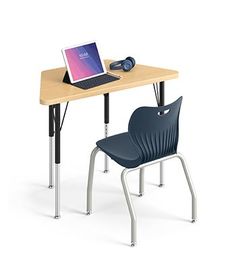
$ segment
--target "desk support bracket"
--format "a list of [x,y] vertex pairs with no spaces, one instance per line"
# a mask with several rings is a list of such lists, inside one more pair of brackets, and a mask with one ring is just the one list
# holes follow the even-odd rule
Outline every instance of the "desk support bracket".
[[159,105],[160,103],[160,96],[158,83],[153,83],[153,87],[156,100],[158,106],[161,106]]
[[[67,102],[66,105],[63,116],[62,121],[60,126],[60,130],[62,130],[62,128],[66,114],[69,102]],[[53,112],[52,116],[53,114],[53,120],[55,123],[55,115],[53,110],[52,114]],[[53,104],[52,107],[54,107]]]
[[66,105],[63,116],[62,121],[60,126],[60,130],[62,130],[62,128],[66,114],[69,102],[67,102]]
[[[109,93],[105,93],[107,94],[104,94],[104,128],[105,138],[109,137],[108,136],[109,124]],[[105,156],[104,161],[104,173],[107,173],[109,170],[109,164],[108,157],[105,153],[104,158]]]
[[[165,82],[163,81],[159,83],[159,85],[158,87],[158,83],[153,83],[153,86],[156,99],[158,107],[159,106],[164,106],[165,102]],[[164,168],[162,160],[160,163],[160,180],[159,187],[162,187],[164,184],[163,180]],[[159,113],[162,114],[164,113]]]

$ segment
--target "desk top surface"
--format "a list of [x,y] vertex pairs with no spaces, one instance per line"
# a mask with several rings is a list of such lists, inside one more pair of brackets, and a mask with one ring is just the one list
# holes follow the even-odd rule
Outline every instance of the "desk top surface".
[[173,70],[166,69],[148,66],[137,64],[130,72],[116,71],[110,71],[109,65],[113,60],[105,60],[107,71],[120,76],[121,78],[120,80],[112,82],[102,85],[86,90],[81,89],[69,84],[64,83],[62,82],[66,69],[65,67],[48,70],[41,72],[40,104],[47,105],[51,105],[55,104],[79,99],[98,95],[140,86],[168,80],[173,79],[178,77],[178,72]]

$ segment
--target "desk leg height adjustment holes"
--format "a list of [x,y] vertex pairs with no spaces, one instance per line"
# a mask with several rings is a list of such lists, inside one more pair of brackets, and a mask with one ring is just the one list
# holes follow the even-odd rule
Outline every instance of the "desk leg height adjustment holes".
[[51,190],[54,186],[54,146],[53,148],[54,142],[54,106],[52,105],[50,106],[49,107],[49,186],[48,186]]
[[[105,153],[104,158],[104,173],[108,173],[109,171],[109,160],[107,155]],[[105,138],[109,137],[108,136],[108,131],[109,127],[108,126],[110,125],[106,124],[105,125]]]
[[61,162],[60,153],[60,133],[61,129],[60,122],[60,104],[57,104],[53,107],[55,107],[55,217],[53,218],[58,219],[60,218],[60,160]]
[[55,217],[53,218],[58,219],[61,217],[60,214],[60,164],[55,164]]
[[[158,83],[153,83],[153,87],[156,100],[157,104],[157,106],[164,106],[165,104],[165,82],[163,81],[159,83],[159,85],[158,87]],[[163,162],[160,162],[159,175],[159,181],[160,181],[158,186],[161,187],[165,186],[164,185],[164,167]],[[164,114],[164,112],[159,113],[162,114]]]
[[54,141],[54,137],[49,136],[49,184],[48,188],[51,189],[54,187],[54,147],[53,149]]
[[[108,136],[109,122],[109,93],[105,93],[107,94],[104,94],[104,128],[105,138],[109,137]],[[105,153],[104,158],[104,173],[108,173],[109,171],[109,160],[107,155]]]

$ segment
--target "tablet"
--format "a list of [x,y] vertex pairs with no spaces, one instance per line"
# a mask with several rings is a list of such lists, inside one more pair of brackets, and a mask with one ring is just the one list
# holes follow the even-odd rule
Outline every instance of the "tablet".
[[62,52],[67,69],[71,83],[75,83],[80,81],[98,76],[107,73],[105,65],[102,59],[98,50],[96,42],[92,41],[87,43],[77,45],[68,47],[62,49]]

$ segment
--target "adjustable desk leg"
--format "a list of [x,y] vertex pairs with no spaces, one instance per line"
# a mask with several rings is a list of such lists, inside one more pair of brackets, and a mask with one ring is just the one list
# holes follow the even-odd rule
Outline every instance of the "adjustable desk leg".
[[[105,138],[108,137],[108,133],[109,117],[109,93],[105,93],[107,94],[104,94],[104,116],[105,132]],[[105,153],[104,164],[104,173],[107,173],[109,170],[109,164],[108,157]]]
[[[159,92],[160,92],[159,96],[160,100],[159,102],[159,106],[164,106],[165,102],[165,82],[163,81],[159,83]],[[164,167],[163,162],[160,162],[160,182],[159,187],[162,187],[164,184]]]
[[54,104],[55,112],[55,214],[54,218],[57,219],[61,218],[60,217],[60,104],[56,104],[55,106]]
[[50,106],[49,107],[49,186],[47,187],[52,188],[53,188],[54,184],[54,157],[53,152],[54,132],[54,122],[53,117],[54,113],[54,106],[52,105]]

